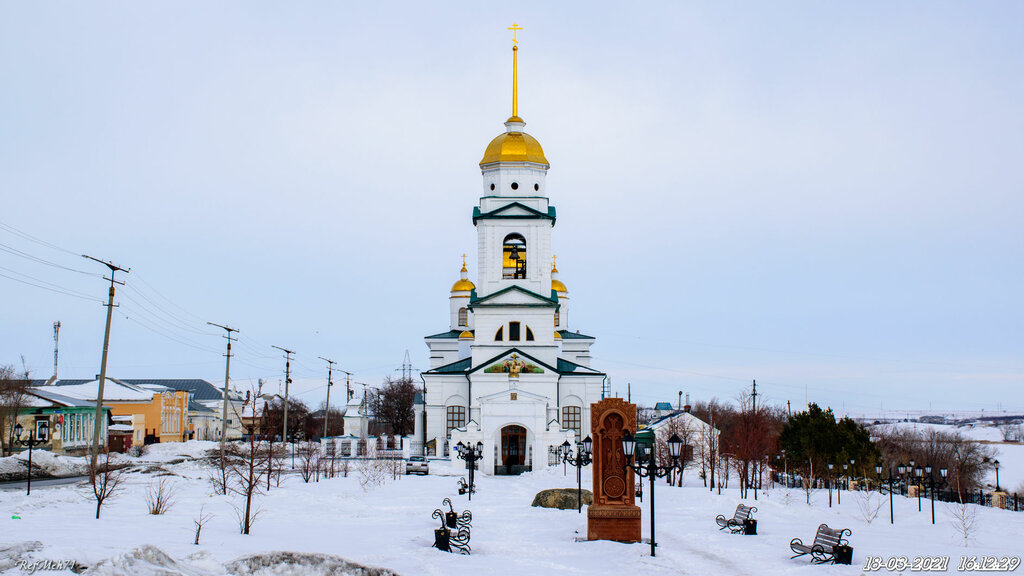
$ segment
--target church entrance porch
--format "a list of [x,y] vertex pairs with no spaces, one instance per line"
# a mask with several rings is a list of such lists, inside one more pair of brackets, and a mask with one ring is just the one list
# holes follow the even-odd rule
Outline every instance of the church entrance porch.
[[495,470],[495,474],[516,475],[532,470],[531,466],[527,464],[527,432],[524,427],[517,425],[508,425],[501,429],[500,460]]

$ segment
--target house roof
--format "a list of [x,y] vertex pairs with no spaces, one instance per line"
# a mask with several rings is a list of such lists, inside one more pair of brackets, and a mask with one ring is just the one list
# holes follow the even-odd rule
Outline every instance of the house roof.
[[671,403],[667,402],[658,402],[655,406],[655,410],[672,410],[672,408]]
[[[32,391],[48,391],[80,400],[96,400],[99,379],[89,380],[59,380],[50,386],[34,385]],[[151,401],[155,391],[107,377],[103,395],[104,402],[112,402],[125,401],[130,402]]]
[[568,330],[561,330],[557,332],[562,336],[563,339],[585,339],[596,340],[596,337],[581,334],[577,331],[575,332],[571,332]]
[[432,335],[424,337],[426,339],[458,339],[462,331],[458,330],[450,330],[450,331]]
[[154,385],[179,391],[186,391],[191,393],[194,400],[221,400],[223,397],[223,391],[204,379],[125,379],[121,382],[137,385]]

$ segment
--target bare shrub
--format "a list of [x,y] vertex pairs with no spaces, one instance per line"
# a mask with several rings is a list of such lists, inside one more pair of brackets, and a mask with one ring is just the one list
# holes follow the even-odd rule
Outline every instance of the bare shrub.
[[96,504],[96,519],[100,518],[101,507],[105,501],[119,493],[122,487],[124,468],[111,461],[109,453],[103,453],[89,463],[89,481]]
[[213,514],[205,513],[205,506],[202,505],[198,516],[193,519],[195,527],[194,540],[194,545],[199,545],[201,530],[206,523],[213,518]]
[[871,524],[873,520],[877,517],[884,503],[882,494],[876,491],[868,490],[857,490],[857,503],[861,518],[868,524]]
[[977,507],[964,502],[962,498],[957,501],[946,504],[947,512],[950,517],[950,523],[954,529],[962,538],[963,546],[967,547],[970,539],[976,530],[977,526]]
[[389,470],[386,462],[376,458],[366,458],[361,458],[356,461],[356,467],[359,477],[359,483],[364,492],[381,485],[386,481]]
[[[239,458],[229,463],[230,476],[229,491],[242,497],[243,503],[235,506],[241,534],[249,534],[252,525],[259,512],[258,508],[254,507],[254,498],[262,493],[261,486],[262,472],[266,469],[268,476],[268,488],[271,471],[272,455],[264,446],[264,442],[250,428],[247,440],[239,450]],[[243,407],[243,414],[248,406],[255,416],[255,403],[262,392],[262,380],[259,385],[247,392]]]
[[145,497],[149,514],[154,515],[161,515],[167,512],[173,504],[178,489],[168,477],[160,477],[157,481],[150,483],[146,490]]
[[319,445],[311,441],[306,441],[299,444],[298,450],[299,452],[299,468],[300,474],[304,482],[307,484],[318,471],[320,464],[320,452]]

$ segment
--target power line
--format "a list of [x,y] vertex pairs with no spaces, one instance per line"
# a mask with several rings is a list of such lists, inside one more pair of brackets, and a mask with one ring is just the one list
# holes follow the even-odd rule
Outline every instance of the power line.
[[39,279],[27,275],[1,266],[0,268],[14,274],[28,278],[34,282],[17,278],[0,272],[0,276],[18,282],[53,292],[91,301],[95,301],[102,302],[102,300],[68,288]]
[[71,251],[41,239],[0,221],[0,228],[23,238],[49,248],[69,254],[73,256],[79,256],[79,253]]
[[56,263],[20,250],[6,244],[0,243],[0,251],[6,252],[33,262],[93,277],[100,277],[100,274],[93,273],[74,268]]

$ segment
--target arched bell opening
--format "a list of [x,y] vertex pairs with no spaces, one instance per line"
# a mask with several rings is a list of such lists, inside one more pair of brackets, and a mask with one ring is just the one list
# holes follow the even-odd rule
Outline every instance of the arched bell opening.
[[503,242],[503,279],[526,279],[526,242],[524,237],[517,233],[507,235]]

